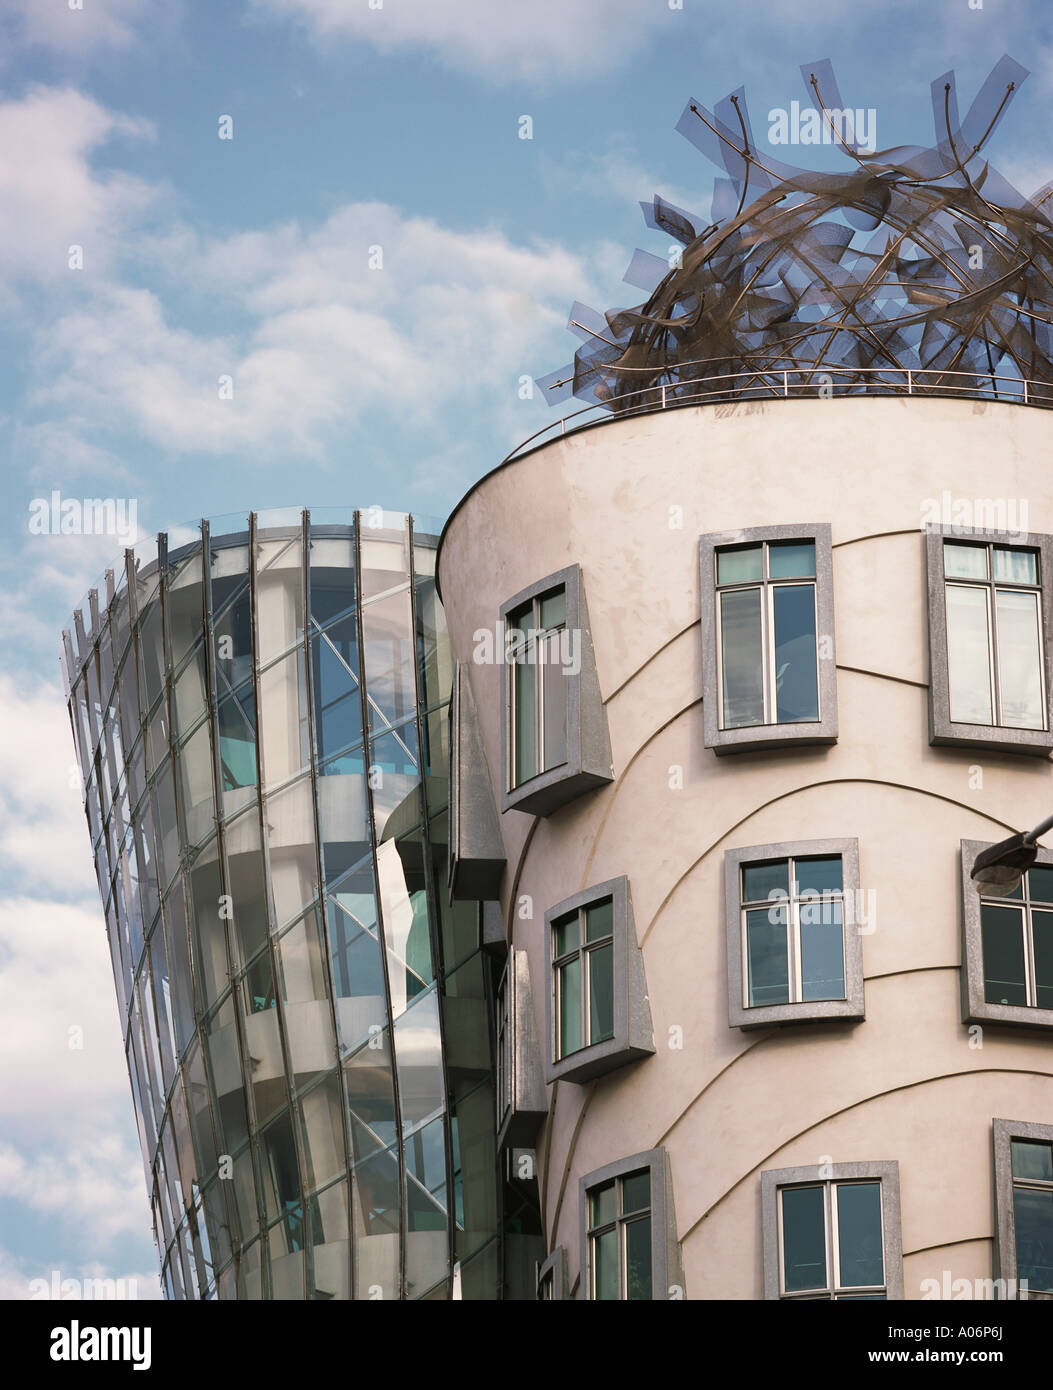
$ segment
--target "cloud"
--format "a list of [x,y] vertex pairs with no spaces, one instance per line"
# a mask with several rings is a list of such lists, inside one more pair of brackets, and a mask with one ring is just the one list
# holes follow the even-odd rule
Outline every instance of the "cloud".
[[63,0],[5,0],[3,15],[0,19],[0,31],[10,47],[40,48],[59,53],[83,57],[99,51],[120,51],[128,48],[151,19],[151,11],[158,8],[147,0],[84,0],[76,9]]
[[[98,1298],[106,1296],[97,1281],[110,1279],[116,1287],[113,1291],[138,1301],[154,1301],[163,1298],[158,1275],[155,1270],[127,1272],[119,1264],[94,1261],[86,1263],[64,1261],[62,1269],[45,1268],[41,1261],[16,1255],[0,1247],[0,1301],[39,1299],[49,1297],[57,1279],[61,1297],[62,1281],[76,1279],[81,1286],[79,1295],[95,1293]],[[72,1286],[66,1284],[66,1296],[72,1299],[75,1295]],[[36,1280],[44,1280],[47,1292],[32,1283]]]
[[119,1136],[108,1135],[78,1136],[76,1142],[51,1150],[37,1150],[30,1158],[9,1142],[0,1142],[0,1186],[5,1201],[16,1201],[32,1212],[59,1219],[70,1231],[82,1231],[88,1235],[94,1249],[105,1248],[122,1237],[142,1234],[146,1196],[141,1158],[130,1151]]

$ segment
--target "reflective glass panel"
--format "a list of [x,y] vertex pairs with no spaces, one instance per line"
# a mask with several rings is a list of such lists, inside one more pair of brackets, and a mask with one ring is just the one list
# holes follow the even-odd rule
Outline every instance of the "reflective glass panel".
[[784,1286],[787,1292],[827,1287],[824,1200],[823,1187],[785,1188],[781,1195],[783,1236]]
[[1031,915],[1034,962],[1036,985],[1036,1006],[1040,1008],[1053,1009],[1053,912],[1038,911],[1033,909]]
[[576,956],[558,969],[558,985],[560,1028],[560,1055],[565,1056],[580,1049],[582,1045],[581,1026],[581,967],[580,956]]
[[837,1184],[839,1267],[839,1282],[842,1287],[877,1285],[884,1283],[881,1214],[880,1183]]
[[626,1256],[626,1299],[631,1300],[648,1300],[652,1299],[651,1220],[649,1215],[626,1223],[625,1230]]
[[751,1007],[789,1002],[786,907],[774,907],[768,910],[752,910],[747,912],[748,1003]]
[[761,589],[722,592],[719,597],[721,621],[721,666],[723,697],[723,728],[734,728],[762,724],[764,720],[761,600]]
[[1053,1192],[1014,1187],[1014,1216],[1017,1262],[1016,1276],[1020,1281],[1027,1280],[1029,1291],[1053,1291]]
[[819,720],[819,709],[815,603],[815,590],[813,585],[779,585],[772,590],[775,637],[775,677],[777,722],[803,722]]
[[769,543],[769,575],[771,579],[815,577],[815,546],[813,541],[787,541]]
[[991,669],[989,642],[988,593],[986,588],[971,588],[950,584],[946,588],[947,639],[950,717],[953,722],[992,724]]
[[993,577],[996,582],[1002,582],[1036,586],[1038,582],[1037,563],[1037,555],[1034,551],[1010,549],[995,547],[993,551]]
[[1023,936],[1023,909],[994,906],[984,902],[981,906],[981,923],[984,966],[985,998],[987,1003],[1022,1005],[1027,1004]]
[[717,572],[717,585],[741,583],[760,580],[763,576],[763,567],[762,546],[756,545],[737,549],[721,549],[716,552]]
[[1053,1146],[1049,1142],[1013,1139],[1011,1143],[1012,1171],[1014,1177],[1042,1181],[1053,1182]]
[[822,858],[795,859],[795,876],[798,893],[812,892],[823,893],[841,892],[843,886],[841,855]]
[[1042,729],[1045,722],[1042,691],[1041,666],[1042,659],[1039,597],[1037,593],[997,589],[996,594],[998,649],[998,671],[1001,724],[1011,727]]
[[843,999],[845,994],[842,907],[839,901],[825,900],[811,908],[812,921],[805,921],[805,905],[801,909],[801,953],[802,999],[807,1000]]
[[788,860],[778,860],[759,864],[744,866],[742,870],[742,899],[743,903],[769,901],[773,894],[788,896]]
[[987,548],[983,546],[968,545],[955,542],[944,542],[944,572],[947,577],[980,580],[986,580],[988,576],[987,555]]
[[613,944],[608,944],[588,950],[589,977],[590,1043],[594,1044],[613,1037],[614,1025]]

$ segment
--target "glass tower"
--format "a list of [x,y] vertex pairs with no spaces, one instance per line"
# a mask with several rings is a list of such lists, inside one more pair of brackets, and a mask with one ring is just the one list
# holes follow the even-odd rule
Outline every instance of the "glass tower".
[[119,582],[111,571],[63,637],[65,677],[166,1295],[171,1298],[495,1298],[500,1284],[489,964],[481,949],[480,904],[449,901],[446,886],[451,659],[434,577],[436,536],[406,516],[369,512],[251,514],[161,536],[146,556],[129,550]]

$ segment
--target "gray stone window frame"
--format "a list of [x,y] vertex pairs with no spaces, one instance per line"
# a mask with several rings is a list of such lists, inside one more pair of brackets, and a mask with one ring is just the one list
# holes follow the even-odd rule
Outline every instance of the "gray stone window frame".
[[[1027,1298],[1021,1299],[1017,1284],[1017,1263],[1011,1144],[1012,1140],[1035,1140],[1053,1144],[1053,1126],[1027,1121],[1012,1121],[996,1117],[992,1122],[996,1219],[994,1258],[994,1278],[1006,1280],[1006,1289],[1002,1291],[1008,1301],[1032,1301]],[[1013,1281],[1011,1296],[1009,1292],[1009,1281]]]
[[[1053,590],[1053,537],[1031,533],[1022,536],[997,530],[928,524],[926,528],[926,558],[930,668],[929,697],[929,740],[931,745],[990,749],[998,751],[1043,756],[1053,750]],[[943,549],[947,539],[999,544],[1038,551],[1046,706],[1046,728],[1041,730],[1013,728],[1001,725],[979,725],[951,721]]]
[[[537,1301],[566,1301],[569,1297],[567,1250],[561,1246],[554,1251],[542,1262],[538,1264],[536,1274],[536,1295]],[[548,1300],[543,1299],[542,1290],[545,1281],[550,1283],[551,1292]]]
[[496,999],[495,1092],[497,1147],[531,1146],[547,1113],[547,1100],[534,1021],[531,985],[527,952],[514,948],[509,949],[505,967],[498,985]]
[[[963,1023],[989,1022],[1053,1030],[1053,1010],[1029,1005],[1008,1005],[987,1002],[985,996],[981,910],[982,895],[977,892],[971,878],[971,871],[978,853],[992,847],[993,842],[961,840],[961,884],[962,902],[961,925],[961,966],[960,970],[962,1015]],[[1053,852],[1040,848],[1035,863],[1053,867]]]
[[662,1146],[614,1161],[581,1177],[579,1183],[580,1271],[578,1294],[579,1300],[591,1300],[592,1277],[589,1249],[588,1195],[591,1189],[646,1168],[650,1169],[651,1207],[651,1251],[652,1301],[686,1297],[679,1244],[677,1237],[670,1163],[667,1151]]
[[[759,748],[781,748],[835,744],[838,733],[831,524],[818,522],[809,524],[775,525],[704,534],[700,539],[700,594],[703,680],[703,714],[704,744],[718,755]],[[820,720],[801,723],[771,723],[734,729],[721,729],[719,721],[719,686],[721,678],[717,608],[716,551],[726,547],[792,540],[812,540],[815,546],[816,630]],[[823,655],[828,641],[828,655]]]
[[[781,1251],[778,1193],[784,1188],[857,1181],[879,1181],[881,1186],[882,1238],[886,1301],[903,1301],[902,1236],[898,1161],[893,1160],[798,1166],[764,1171],[761,1175],[762,1222],[765,1300],[799,1301],[823,1297],[821,1291],[802,1291],[787,1295],[782,1292]],[[827,1228],[827,1257],[829,1274],[831,1261],[830,1232]],[[827,1288],[832,1294],[834,1286],[831,1281]]]
[[[652,1054],[655,1050],[642,954],[636,936],[629,883],[624,875],[591,886],[545,911],[546,1008],[546,1083],[563,1080],[581,1083]],[[613,903],[613,1037],[587,1046],[559,1058],[556,1033],[558,1022],[555,1004],[556,982],[553,947],[555,921],[610,897]]]
[[575,564],[550,574],[514,595],[500,606],[500,626],[503,635],[508,629],[508,615],[550,591],[563,587],[566,600],[565,629],[580,633],[580,671],[563,675],[568,682],[567,699],[566,762],[544,771],[515,787],[511,773],[513,748],[510,665],[504,648],[497,655],[501,673],[502,783],[502,814],[512,809],[540,816],[548,815],[588,791],[613,781],[613,769],[606,713],[599,686],[581,567]]
[[743,865],[779,859],[841,856],[843,896],[846,901],[850,893],[856,902],[860,884],[858,840],[851,838],[826,838],[813,840],[773,843],[730,849],[724,855],[725,913],[728,968],[729,1027],[742,1029],[825,1020],[860,1021],[865,1020],[865,998],[861,931],[857,923],[848,921],[849,913],[843,909],[845,999],[806,1001],[749,1007],[744,1004],[743,937],[741,919],[741,869]]

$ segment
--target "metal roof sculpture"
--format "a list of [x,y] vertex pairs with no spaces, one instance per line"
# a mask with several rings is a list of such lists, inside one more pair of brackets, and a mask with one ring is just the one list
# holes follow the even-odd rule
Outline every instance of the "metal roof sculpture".
[[569,325],[583,341],[572,365],[537,381],[549,403],[575,396],[614,411],[631,411],[698,398],[735,399],[799,393],[858,394],[913,389],[945,390],[1053,404],[1053,182],[1024,198],[981,155],[1028,71],[1006,55],[996,65],[964,118],[959,119],[953,72],[931,83],[937,143],[874,151],[858,137],[828,61],[800,68],[824,143],[835,143],[852,164],[845,172],[807,172],[758,150],[741,87],[710,111],[692,100],[675,127],[725,173],[715,180],[710,217],[702,219],[657,197],[641,205],[648,225],[680,243],[668,260],[638,249],[624,279],[650,295],[642,305],[601,314],[575,303]]

